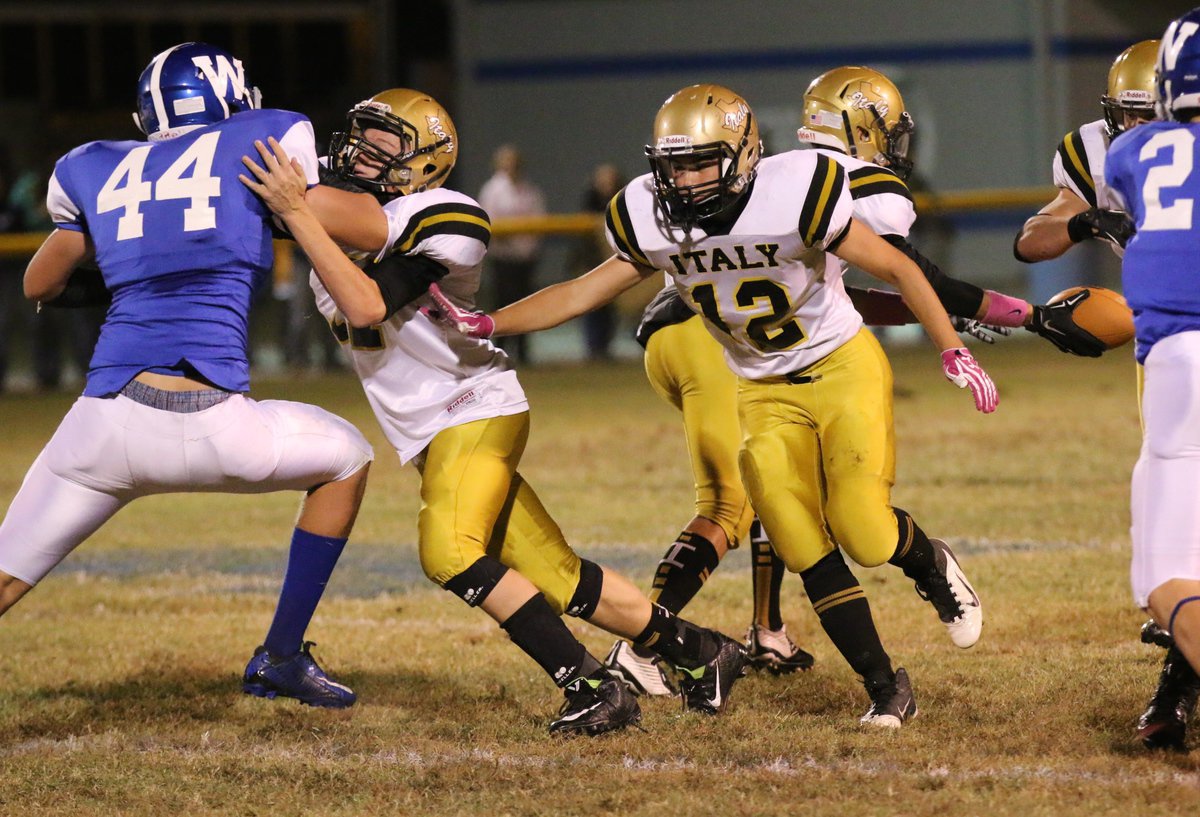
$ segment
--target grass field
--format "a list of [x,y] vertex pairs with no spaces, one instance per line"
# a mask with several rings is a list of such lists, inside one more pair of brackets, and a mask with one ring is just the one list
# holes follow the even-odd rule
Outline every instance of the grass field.
[[[317,402],[356,422],[375,443],[378,457],[356,532],[309,633],[320,660],[359,692],[361,702],[348,712],[328,712],[241,696],[238,675],[269,623],[298,497],[171,496],[141,500],[121,513],[0,622],[0,814],[476,814],[517,815],[647,814],[1168,815],[1200,808],[1200,755],[1148,755],[1133,739],[1133,725],[1154,685],[1161,652],[1136,641],[1141,620],[1128,592],[1128,476],[1139,445],[1133,367],[1127,348],[1097,361],[1069,358],[1040,343],[1014,341],[979,353],[1002,392],[997,415],[977,415],[968,396],[942,381],[935,353],[927,346],[895,350],[899,475],[894,501],[957,548],[986,606],[984,638],[970,652],[954,649],[932,612],[892,567],[860,572],[889,652],[912,676],[922,714],[897,734],[862,730],[865,693],[822,633],[795,577],[784,583],[784,613],[794,637],[818,656],[815,670],[798,677],[751,676],[734,690],[732,709],[719,719],[680,714],[674,701],[644,701],[645,729],[591,740],[553,741],[544,731],[560,700],[552,685],[484,615],[424,582],[415,554],[416,481],[388,449],[353,378],[259,382],[255,395]],[[654,396],[635,363],[600,367],[534,369],[522,376],[533,405],[533,432],[522,470],[580,551],[647,584],[657,559],[692,512],[690,479],[677,416]],[[71,401],[70,396],[11,396],[0,401],[5,443],[0,455],[0,502],[6,502]],[[740,637],[751,616],[748,556],[734,552],[688,611],[690,616]],[[612,639],[572,619],[570,624],[601,657]]]

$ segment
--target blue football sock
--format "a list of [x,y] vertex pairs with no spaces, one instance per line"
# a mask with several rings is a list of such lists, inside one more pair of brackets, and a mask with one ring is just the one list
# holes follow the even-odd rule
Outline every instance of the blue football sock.
[[296,528],[293,534],[283,585],[274,618],[265,641],[268,652],[274,657],[284,657],[296,654],[301,648],[304,634],[309,624],[333,570],[348,539],[321,536]]

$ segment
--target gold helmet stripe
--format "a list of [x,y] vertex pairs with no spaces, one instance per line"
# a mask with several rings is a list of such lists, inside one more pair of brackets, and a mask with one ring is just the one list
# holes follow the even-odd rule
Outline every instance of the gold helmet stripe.
[[865,597],[865,592],[860,585],[856,585],[834,593],[821,599],[812,601],[813,609],[819,616],[838,605]]
[[1080,132],[1076,130],[1066,135],[1058,148],[1058,152],[1068,176],[1084,194],[1085,198],[1092,207],[1097,206],[1097,200],[1094,182]]
[[637,243],[635,231],[630,218],[625,200],[626,189],[622,189],[610,202],[606,215],[606,225],[616,241],[618,248],[640,265],[653,268],[653,264],[640,249]]
[[798,230],[806,246],[811,247],[819,240],[825,236],[835,208],[839,191],[845,183],[845,174],[840,164],[824,155],[818,154],[816,168],[800,216]]
[[899,195],[911,201],[913,197],[906,184],[890,171],[883,168],[874,167],[851,170],[848,175],[852,198],[856,200],[879,194],[890,193]]
[[411,218],[394,246],[396,252],[406,252],[430,236],[441,234],[455,234],[475,238],[486,245],[490,242],[491,230],[487,213],[480,208],[464,204],[439,204],[419,211]]

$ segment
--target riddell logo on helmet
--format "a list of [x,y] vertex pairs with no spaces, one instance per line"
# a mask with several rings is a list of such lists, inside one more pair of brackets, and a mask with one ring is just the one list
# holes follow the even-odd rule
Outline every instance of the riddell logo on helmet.
[[691,148],[693,144],[691,137],[687,135],[666,135],[659,138],[656,143],[656,148],[660,150],[665,150],[685,148]]

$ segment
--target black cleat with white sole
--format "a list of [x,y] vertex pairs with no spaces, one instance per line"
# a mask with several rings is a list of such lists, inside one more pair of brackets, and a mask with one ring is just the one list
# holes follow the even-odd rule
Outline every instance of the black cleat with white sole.
[[911,685],[905,669],[899,667],[891,680],[883,679],[863,681],[873,705],[860,720],[861,724],[884,728],[900,728],[904,722],[917,716],[918,711]]
[[593,736],[622,729],[640,723],[641,711],[635,697],[622,682],[606,674],[601,678],[581,677],[575,679],[564,688],[566,698],[557,717],[549,726],[550,734],[567,736],[582,735]]

